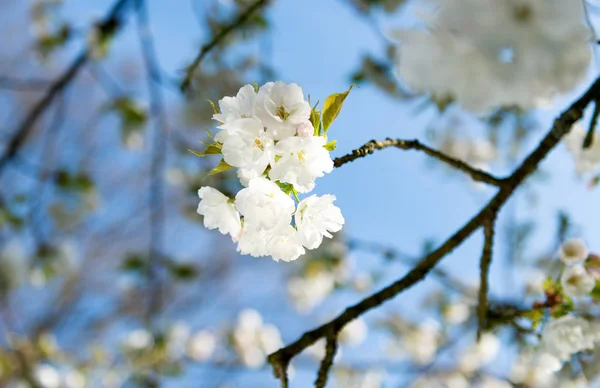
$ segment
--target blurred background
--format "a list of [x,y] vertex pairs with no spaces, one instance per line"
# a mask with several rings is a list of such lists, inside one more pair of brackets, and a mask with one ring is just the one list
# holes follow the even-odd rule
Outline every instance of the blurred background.
[[[405,274],[419,257],[445,240],[484,205],[495,192],[413,151],[385,150],[340,168],[318,181],[316,192],[334,194],[346,220],[344,230],[317,250],[291,263],[238,255],[229,238],[205,229],[197,212],[197,189],[206,185],[235,193],[239,187],[234,173],[206,177],[219,158],[196,158],[187,149],[199,149],[215,126],[209,102],[233,95],[243,84],[276,80],[298,83],[314,102],[357,83],[328,135],[337,141],[337,157],[373,139],[414,138],[500,176],[507,176],[548,130],[553,118],[587,86],[532,112],[504,108],[485,118],[476,118],[459,109],[408,93],[394,75],[395,42],[387,37],[392,29],[415,23],[404,0],[310,0],[306,1],[198,0],[174,1],[146,0],[1,0],[0,5],[0,201],[0,387],[278,387],[265,356]],[[345,328],[330,387],[508,387],[524,383],[521,348],[527,345],[516,322],[500,328],[475,347],[476,304],[482,236],[477,233],[448,257],[425,281]],[[592,250],[598,249],[597,177],[578,175],[571,155],[561,145],[501,212],[491,274],[491,299],[517,307],[540,298],[545,269],[552,266],[558,244],[567,237],[584,237]],[[324,347],[319,342],[292,362],[291,387],[312,385]],[[204,45],[205,53],[186,93],[179,88],[186,69]],[[575,380],[578,372],[567,367],[556,379]],[[207,47],[225,26],[235,26],[224,38]],[[445,383],[423,379],[443,376]],[[595,59],[589,78],[598,72]]]

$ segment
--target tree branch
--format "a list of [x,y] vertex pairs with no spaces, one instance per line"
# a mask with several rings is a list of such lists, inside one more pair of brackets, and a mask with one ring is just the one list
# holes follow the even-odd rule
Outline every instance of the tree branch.
[[326,337],[326,353],[321,363],[318,373],[317,379],[315,382],[315,388],[325,388],[327,382],[329,371],[333,364],[333,361],[337,350],[338,344],[337,339],[337,335],[338,334],[334,333]]
[[[290,360],[316,341],[330,333],[338,333],[346,324],[399,294],[424,279],[429,272],[438,264],[441,259],[451,252],[487,221],[493,218],[520,185],[532,172],[536,170],[540,163],[547,155],[571,129],[572,125],[582,117],[584,110],[588,104],[600,96],[600,78],[598,78],[582,97],[575,102],[556,119],[551,129],[536,147],[506,181],[495,196],[469,221],[438,248],[427,255],[410,270],[406,275],[395,282],[348,308],[333,320],[303,334],[299,339],[269,356],[268,361],[272,364],[276,377],[282,375],[281,370],[285,371]],[[367,154],[357,150],[351,155],[339,159],[338,166]],[[376,148],[376,144],[371,144],[369,150],[379,149],[396,145],[392,143],[382,143],[381,148]]]
[[257,0],[249,6],[246,10],[241,13],[228,25],[215,34],[210,41],[202,46],[198,54],[191,64],[187,68],[185,77],[181,83],[180,87],[182,91],[188,90],[196,69],[207,54],[225,38],[231,33],[245,23],[252,15],[256,11],[267,4],[269,0]]
[[165,227],[164,222],[164,184],[163,173],[166,160],[167,148],[168,125],[162,92],[160,88],[161,74],[149,21],[147,6],[145,0],[137,0],[136,4],[138,19],[138,33],[147,74],[147,80],[151,104],[150,109],[156,123],[152,148],[151,165],[151,182],[149,202],[150,214],[150,240],[149,255],[147,265],[149,303],[144,315],[146,320],[149,325],[154,315],[161,310],[162,303],[160,273],[163,240]]
[[[15,131],[8,142],[0,157],[0,173],[5,166],[17,153],[31,132],[36,122],[47,109],[58,95],[69,85],[89,59],[91,49],[87,48],[79,54],[67,69],[49,88],[41,99],[33,107]],[[118,0],[112,7],[104,20],[99,26],[100,31],[108,30],[117,31],[121,25],[120,14],[130,0]]]
[[506,180],[497,178],[482,170],[475,168],[464,162],[425,145],[416,140],[405,140],[388,138],[382,141],[372,140],[359,148],[346,155],[334,159],[334,166],[338,167],[362,157],[371,154],[376,150],[381,150],[386,148],[393,147],[405,150],[415,150],[424,152],[425,154],[469,175],[475,181],[482,182],[494,186],[501,187],[506,184]]
[[495,231],[495,215],[484,223],[484,236],[485,236],[482,254],[480,262],[480,284],[478,304],[478,315],[477,338],[479,341],[483,330],[486,326],[486,321],[488,306],[488,296],[489,282],[488,284],[489,270],[492,259],[493,247]]

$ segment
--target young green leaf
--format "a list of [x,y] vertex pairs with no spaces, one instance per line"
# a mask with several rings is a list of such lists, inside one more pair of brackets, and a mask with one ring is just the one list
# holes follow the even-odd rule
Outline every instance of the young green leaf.
[[333,140],[324,145],[324,148],[328,150],[328,151],[332,151],[336,149],[337,144],[337,140]]
[[310,115],[310,121],[312,124],[314,128],[314,133],[315,137],[320,135],[321,123],[321,111],[320,111],[316,109],[316,104],[312,109]]
[[221,159],[221,160],[217,166],[208,173],[209,176],[217,174],[228,170],[234,167],[230,165],[223,160],[225,159]]
[[219,114],[220,112],[218,108],[214,102],[212,100],[208,99],[208,101],[210,104],[215,114]]
[[324,102],[322,114],[323,118],[323,128],[326,133],[333,122],[341,110],[344,101],[352,89],[356,85],[352,84],[347,91],[330,95]]

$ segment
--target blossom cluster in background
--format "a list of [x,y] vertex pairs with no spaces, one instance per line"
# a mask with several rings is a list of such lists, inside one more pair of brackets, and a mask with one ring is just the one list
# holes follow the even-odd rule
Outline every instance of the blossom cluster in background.
[[272,256],[274,260],[292,261],[305,253],[305,249],[311,250],[320,246],[324,237],[331,238],[332,234],[341,230],[344,220],[340,209],[333,204],[336,198],[332,195],[311,195],[301,200],[297,195],[311,192],[315,187],[315,180],[332,171],[334,164],[329,152],[335,147],[335,142],[327,142],[327,129],[337,114],[347,93],[331,95],[325,102],[323,112],[323,124],[321,124],[321,111],[312,108],[298,85],[281,82],[270,82],[259,88],[249,85],[243,86],[235,97],[225,97],[219,101],[219,109],[215,108],[214,119],[220,123],[219,131],[204,152],[196,155],[221,154],[223,159],[211,173],[217,173],[235,167],[240,181],[244,187],[233,199],[210,187],[202,187],[198,192],[200,200],[197,212],[204,217],[204,225],[210,229],[218,229],[221,233],[230,235],[233,241],[238,243],[237,251],[257,257]]
[[420,11],[425,28],[396,30],[393,35],[400,42],[397,63],[397,71],[402,80],[417,92],[430,93],[435,100],[444,104],[455,101],[472,112],[487,113],[497,108],[515,106],[527,109],[545,103],[554,95],[567,93],[583,80],[591,60],[590,44],[592,40],[591,30],[585,21],[583,3],[577,0],[519,1],[471,0],[456,0],[442,1],[436,0]]

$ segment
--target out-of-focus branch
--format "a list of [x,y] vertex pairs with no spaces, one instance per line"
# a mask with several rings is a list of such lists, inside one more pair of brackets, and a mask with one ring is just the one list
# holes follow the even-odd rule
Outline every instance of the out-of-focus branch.
[[417,140],[405,140],[388,138],[380,141],[372,140],[348,154],[334,159],[334,166],[338,167],[362,157],[372,154],[376,150],[381,150],[386,148],[393,147],[405,150],[414,150],[421,151],[429,156],[469,175],[473,180],[495,186],[500,187],[506,185],[507,181],[496,177],[484,171],[471,166],[466,163],[427,146],[421,143]]
[[162,92],[160,85],[162,78],[154,44],[153,36],[150,27],[147,6],[145,0],[136,0],[136,5],[138,20],[138,33],[147,74],[147,80],[151,103],[150,110],[156,123],[152,148],[151,163],[151,182],[149,203],[150,213],[150,245],[147,266],[149,302],[145,314],[146,322],[150,324],[153,316],[161,310],[162,300],[160,272],[165,225],[164,204],[164,182],[163,175],[167,154],[167,146],[168,126]]
[[[56,97],[72,82],[88,60],[91,54],[91,49],[86,47],[74,60],[64,73],[53,82],[44,95],[31,109],[10,138],[6,147],[0,156],[0,174],[8,162],[15,156],[28,137],[37,121],[48,108]],[[98,27],[101,32],[108,31],[117,31],[121,25],[121,14],[131,0],[118,0],[111,8],[104,20]]]
[[239,14],[230,24],[226,26],[213,36],[210,41],[205,44],[201,47],[199,52],[191,64],[187,67],[185,76],[180,86],[183,91],[188,90],[192,81],[195,71],[206,55],[231,33],[243,26],[246,22],[254,13],[264,6],[267,5],[270,0],[257,0],[248,7],[248,8]]
[[480,284],[478,304],[478,316],[477,339],[480,340],[483,329],[486,327],[486,320],[488,307],[489,271],[492,259],[493,247],[495,231],[495,214],[491,219],[487,220],[483,227],[484,233],[484,242],[482,254],[480,262]]
[[[585,93],[557,118],[550,130],[537,146],[505,181],[495,196],[488,202],[486,206],[438,248],[427,255],[411,270],[404,276],[395,282],[348,308],[334,319],[310,331],[304,333],[299,339],[269,356],[268,360],[272,365],[276,377],[282,377],[291,359],[318,340],[332,333],[338,333],[346,324],[394,297],[424,279],[428,274],[446,255],[450,253],[470,236],[487,222],[495,217],[501,208],[530,174],[537,169],[540,163],[570,130],[573,124],[582,118],[585,108],[593,101],[600,98],[600,78],[598,78]],[[351,155],[347,157],[349,162],[368,153],[358,151],[355,157]],[[371,150],[375,149],[376,144],[371,146]],[[393,141],[386,146],[394,145]]]

